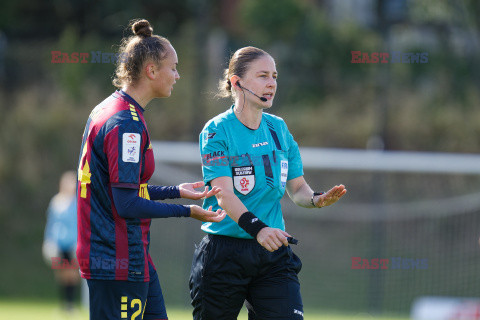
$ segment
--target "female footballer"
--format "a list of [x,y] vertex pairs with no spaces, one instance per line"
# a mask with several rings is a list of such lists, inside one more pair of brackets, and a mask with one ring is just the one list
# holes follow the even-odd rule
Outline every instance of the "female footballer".
[[251,46],[237,50],[231,58],[220,87],[225,96],[233,96],[234,104],[231,108],[208,121],[200,135],[200,146],[204,181],[208,186],[222,189],[216,196],[204,200],[204,207],[223,208],[229,216],[220,222],[206,222],[201,227],[207,234],[194,253],[190,281],[194,320],[205,320],[236,319],[245,299],[250,319],[303,319],[303,307],[297,275],[301,268],[301,261],[292,251],[288,244],[294,240],[286,231],[280,201],[286,189],[291,199],[299,206],[310,208],[319,208],[331,205],[340,199],[347,192],[343,185],[335,186],[325,193],[313,191],[305,181],[299,150],[283,119],[262,111],[271,107],[277,88],[277,72],[274,59],[263,50]]
[[215,211],[194,205],[185,206],[152,201],[173,198],[199,199],[217,194],[221,190],[217,187],[199,192],[194,189],[204,186],[203,182],[182,184],[169,187],[147,185],[154,171],[154,156],[144,116],[145,107],[154,98],[169,97],[179,76],[177,69],[178,59],[174,48],[166,38],[152,34],[153,30],[148,21],[140,20],[132,23],[133,36],[123,39],[114,83],[119,89],[93,109],[85,127],[79,161],[77,193],[78,231],[77,255],[82,277],[87,279],[90,297],[90,319],[100,320],[111,319],[167,319],[162,293],[157,274],[149,253],[150,218],[190,217],[207,222],[220,222],[226,213],[219,209]]

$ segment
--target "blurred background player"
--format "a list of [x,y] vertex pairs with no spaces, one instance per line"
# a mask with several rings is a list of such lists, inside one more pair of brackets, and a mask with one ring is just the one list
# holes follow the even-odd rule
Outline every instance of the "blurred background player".
[[153,30],[148,20],[138,20],[130,23],[134,35],[123,39],[119,52],[123,58],[118,61],[114,83],[119,89],[93,109],[85,127],[79,162],[77,198],[79,238],[77,252],[82,277],[86,279],[89,287],[90,319],[105,320],[142,318],[147,319],[167,319],[163,296],[156,270],[149,253],[150,230],[151,218],[190,217],[203,221],[220,222],[225,216],[225,212],[205,210],[195,205],[186,206],[152,201],[173,198],[199,199],[215,195],[221,189],[213,188],[210,192],[207,188],[201,193],[194,189],[203,186],[203,182],[189,183],[168,187],[148,185],[155,168],[154,155],[144,116],[145,107],[152,99],[169,97],[179,76],[177,69],[178,59],[174,48],[166,38],[152,34]]
[[[55,272],[55,278],[59,285],[62,304],[63,309],[69,312],[73,311],[77,289],[78,285],[80,281],[80,277],[76,262],[76,257],[75,252],[77,240],[77,223],[76,192],[76,175],[74,171],[68,171],[62,174],[59,185],[59,191],[51,200],[47,212],[47,221],[45,231],[43,246],[43,255],[48,264]],[[53,261],[60,261],[61,258],[62,264]]]
[[204,207],[223,208],[229,216],[220,223],[203,223],[202,230],[208,233],[194,253],[190,283],[194,319],[210,320],[235,319],[246,299],[249,319],[303,319],[303,307],[297,275],[302,265],[300,259],[292,252],[287,239],[291,235],[286,232],[280,201],[286,189],[291,199],[299,206],[310,208],[319,208],[333,204],[347,192],[343,185],[336,186],[325,193],[314,193],[303,177],[303,168],[299,150],[283,119],[262,111],[272,106],[277,87],[277,72],[274,59],[262,49],[246,47],[236,51],[231,58],[223,80],[220,84],[224,96],[233,96],[234,105],[226,111],[208,121],[200,135],[200,148],[203,161],[203,174],[205,184],[222,189],[220,193],[204,201]]

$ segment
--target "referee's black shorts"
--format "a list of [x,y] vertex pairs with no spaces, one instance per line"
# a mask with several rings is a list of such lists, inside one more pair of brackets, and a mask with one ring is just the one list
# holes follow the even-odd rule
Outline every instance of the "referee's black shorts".
[[303,319],[303,307],[298,276],[302,266],[300,259],[293,253],[290,247],[283,246],[274,252],[270,252],[265,249],[255,240],[250,240],[214,235],[207,235],[203,239],[194,254],[190,279],[190,292],[194,309],[192,317],[196,320],[232,320],[236,319],[245,301],[248,311],[249,320],[271,319],[282,320],[296,320]]

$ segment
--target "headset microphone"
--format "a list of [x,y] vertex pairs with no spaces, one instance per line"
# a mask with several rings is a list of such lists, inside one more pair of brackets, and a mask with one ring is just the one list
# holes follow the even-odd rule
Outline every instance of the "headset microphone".
[[244,89],[258,98],[262,101],[265,102],[267,101],[267,98],[263,97],[261,97],[256,94],[250,90],[244,87],[243,88],[238,80],[237,83],[237,84],[239,88]]

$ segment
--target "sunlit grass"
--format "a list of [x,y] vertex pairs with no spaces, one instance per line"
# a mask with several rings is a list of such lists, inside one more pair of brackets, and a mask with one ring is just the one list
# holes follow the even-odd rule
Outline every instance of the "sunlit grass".
[[[17,320],[33,319],[38,320],[88,320],[88,311],[84,309],[80,308],[71,314],[66,313],[62,311],[56,302],[48,301],[32,301],[10,300],[0,301],[0,319]],[[326,313],[319,311],[307,310],[305,313],[305,320],[366,320],[370,319],[387,320],[408,320],[408,318],[396,317],[375,317],[365,313],[355,314]],[[192,319],[191,309],[167,308],[170,320],[183,320]],[[243,309],[238,320],[247,320],[246,312]]]

